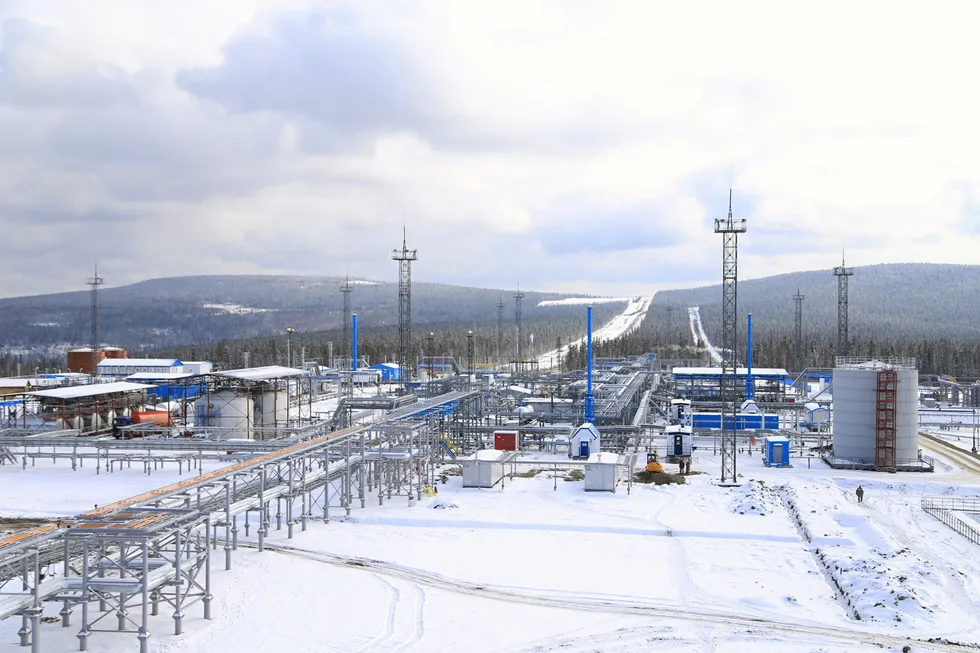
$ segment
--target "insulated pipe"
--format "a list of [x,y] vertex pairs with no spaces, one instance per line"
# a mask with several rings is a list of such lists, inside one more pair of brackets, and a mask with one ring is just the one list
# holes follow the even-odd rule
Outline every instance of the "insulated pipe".
[[750,312],[747,317],[748,321],[747,330],[747,365],[746,388],[746,400],[754,400],[754,383],[752,375],[752,316]]
[[592,325],[593,307],[589,306],[587,309],[587,389],[584,401],[584,421],[588,423],[594,423],[594,400],[592,383],[593,371],[593,329]]
[[352,370],[357,372],[358,350],[358,340],[357,319],[357,315],[355,312],[352,316]]

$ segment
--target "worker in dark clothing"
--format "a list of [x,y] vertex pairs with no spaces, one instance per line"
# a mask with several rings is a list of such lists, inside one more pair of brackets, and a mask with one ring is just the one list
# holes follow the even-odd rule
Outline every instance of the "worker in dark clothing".
[[863,501],[864,491],[862,487],[858,486],[856,490],[856,494],[858,502],[858,503],[862,503]]

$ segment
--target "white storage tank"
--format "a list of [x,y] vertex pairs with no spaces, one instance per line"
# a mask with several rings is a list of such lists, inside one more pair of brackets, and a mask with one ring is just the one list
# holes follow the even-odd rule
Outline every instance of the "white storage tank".
[[248,439],[252,438],[253,414],[253,402],[251,397],[233,389],[219,389],[207,395],[201,396],[195,403],[195,423],[197,427],[213,428],[218,439]]
[[262,428],[286,427],[288,416],[288,396],[286,390],[282,389],[269,389],[256,395],[254,402],[254,426]]
[[895,451],[894,458],[899,467],[917,460],[918,372],[913,359],[867,360],[839,359],[833,373],[833,438],[834,458],[860,464],[874,465],[876,461],[877,443],[876,429],[878,421],[879,400],[890,396],[879,392],[879,372],[893,371],[898,381],[894,389],[894,405]]

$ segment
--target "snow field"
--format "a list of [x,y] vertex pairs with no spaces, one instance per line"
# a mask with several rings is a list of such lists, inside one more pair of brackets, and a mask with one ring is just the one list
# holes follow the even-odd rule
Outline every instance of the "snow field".
[[[267,552],[260,554],[243,546],[233,556],[232,571],[224,571],[221,543],[212,562],[214,621],[203,621],[200,604],[188,609],[183,636],[173,637],[170,608],[151,620],[150,651],[232,653],[255,650],[318,651],[701,651],[786,653],[900,651],[904,637],[944,637],[963,642],[980,642],[975,606],[980,596],[980,560],[973,545],[918,509],[920,494],[980,492],[976,486],[949,486],[927,475],[878,476],[805,469],[782,470],[754,467],[757,459],[743,459],[746,482],[739,488],[719,488],[712,483],[715,458],[700,456],[695,465],[707,471],[681,486],[634,485],[632,494],[585,493],[581,482],[554,481],[546,471],[533,478],[508,478],[504,489],[463,489],[457,475],[438,485],[439,494],[410,508],[404,495],[379,504],[376,493],[349,517],[314,523],[290,540],[272,524]],[[34,468],[0,467],[0,488],[30,481],[31,489],[18,495],[18,510],[71,514],[76,485],[88,495],[81,508],[129,495],[174,480],[158,472],[148,478],[136,471],[97,476],[88,466],[72,473],[66,461],[42,466]],[[892,598],[885,606],[857,607],[863,618],[857,622],[840,603],[814,549],[840,561],[842,586],[859,599]],[[44,650],[76,650],[76,625],[44,624]],[[98,633],[89,640],[92,651],[127,651],[136,648],[135,633],[121,635]],[[0,622],[0,651],[16,649],[19,618]],[[808,543],[776,488],[788,488],[814,543]],[[867,488],[866,504],[857,507],[851,498],[858,481]],[[912,641],[912,651],[956,650]],[[900,601],[887,592],[908,587],[916,594]],[[57,616],[60,604],[49,604],[45,615]]]
[[863,504],[852,503],[839,487],[826,488],[825,495],[817,498],[812,495],[812,489],[791,481],[782,488],[783,496],[808,540],[815,545],[814,552],[841,592],[842,598],[856,619],[887,623],[906,630],[938,629],[945,632],[964,622],[966,615],[956,606],[946,601],[946,581],[932,564],[899,542],[874,522]]
[[[594,342],[616,339],[633,331],[641,325],[646,316],[652,301],[652,297],[638,297],[627,299],[617,299],[613,301],[628,301],[627,305],[623,312],[598,328],[594,328],[593,337]],[[559,353],[557,349],[546,352],[538,357],[539,369],[549,369],[557,366]],[[580,346],[586,343],[587,335],[565,345],[567,346]],[[583,304],[587,305],[593,302],[585,300]],[[581,299],[570,303],[579,303]]]

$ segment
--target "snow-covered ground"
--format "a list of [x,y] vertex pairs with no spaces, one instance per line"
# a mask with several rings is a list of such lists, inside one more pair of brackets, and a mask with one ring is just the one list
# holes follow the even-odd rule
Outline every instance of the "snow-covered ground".
[[[593,342],[611,340],[627,334],[638,328],[645,318],[653,297],[638,297],[629,299],[620,299],[615,301],[629,301],[623,312],[593,332]],[[539,369],[550,369],[558,366],[560,352],[556,349],[547,352],[538,357],[538,363]],[[586,342],[586,336],[567,344],[579,346]],[[592,303],[586,300],[585,304]]]
[[722,356],[719,350],[712,345],[705,333],[699,310],[699,307],[689,307],[689,323],[692,335],[694,346],[703,348],[710,356],[713,362],[722,363]]
[[[508,478],[503,489],[462,489],[459,476],[449,476],[436,497],[409,508],[405,496],[352,512],[352,518],[314,524],[291,540],[272,527],[269,552],[238,551],[231,571],[213,571],[214,621],[204,622],[199,605],[188,610],[182,637],[173,637],[169,610],[151,619],[151,651],[229,653],[258,650],[317,651],[415,650],[422,651],[697,651],[786,653],[900,651],[905,644],[916,652],[958,649],[922,641],[935,636],[966,643],[979,643],[980,560],[976,547],[919,509],[922,494],[980,495],[977,476],[967,482],[950,458],[936,474],[879,474],[830,470],[815,460],[793,459],[793,469],[768,469],[755,457],[739,457],[743,486],[725,489],[714,485],[720,460],[706,451],[695,459],[696,472],[685,485],[621,487],[618,493],[584,493],[582,481],[555,480],[547,469],[532,478]],[[0,488],[30,482],[30,488],[12,497],[0,493],[0,509],[61,514],[75,510],[78,488],[91,485],[84,506],[144,489],[137,472],[97,476],[89,466],[74,473],[39,463],[37,468],[0,467]],[[44,650],[73,650],[77,629],[44,624]],[[127,651],[136,647],[135,635],[96,634],[90,640],[92,651]],[[0,622],[0,650],[16,650],[19,618]],[[857,505],[853,492],[859,483],[866,489],[865,503]],[[46,613],[55,617],[60,606],[51,605]]]

